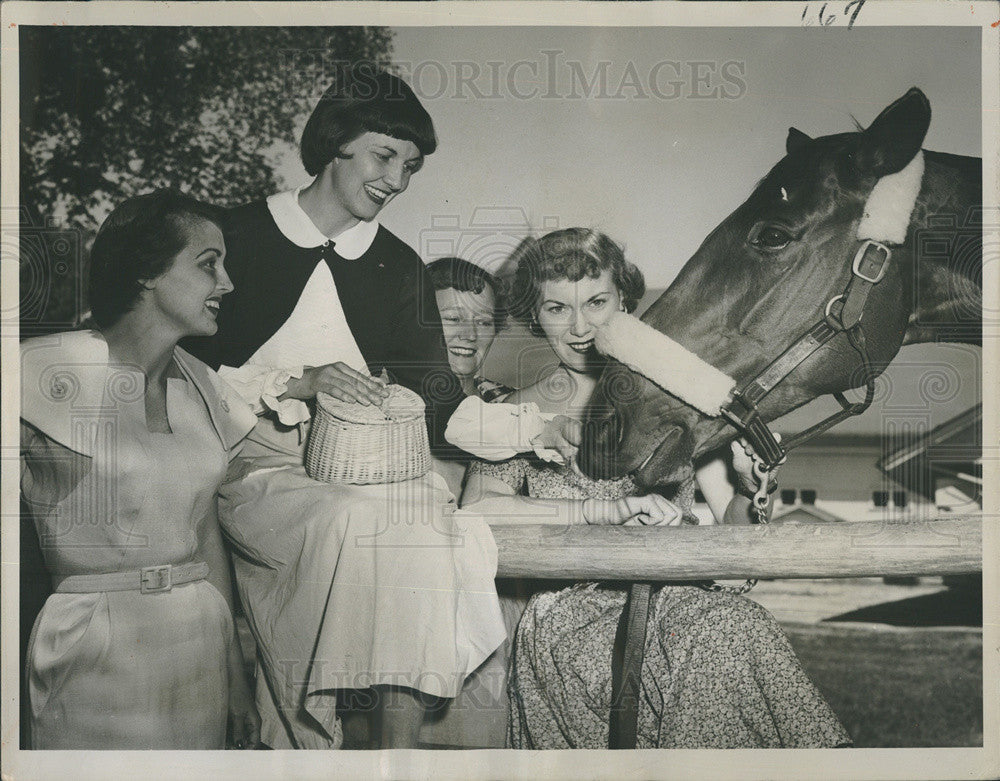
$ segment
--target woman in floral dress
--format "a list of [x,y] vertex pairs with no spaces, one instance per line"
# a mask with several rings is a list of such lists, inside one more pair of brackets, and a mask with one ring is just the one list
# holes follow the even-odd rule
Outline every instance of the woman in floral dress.
[[[801,668],[784,633],[765,609],[745,597],[708,590],[698,583],[655,588],[650,610],[641,683],[637,744],[639,748],[831,747],[850,744],[850,737]],[[627,583],[576,583],[534,594],[517,630],[508,686],[511,708],[508,742],[514,749],[604,748],[608,746],[613,642],[628,593]],[[547,341],[561,361],[554,373],[505,400],[517,404],[535,404],[542,413],[580,417],[604,365],[594,348],[594,333],[613,311],[633,311],[644,289],[641,272],[624,258],[622,249],[601,232],[571,228],[526,241],[515,251],[516,270],[511,312]],[[668,498],[659,494],[641,495],[629,477],[604,481],[585,478],[572,464],[519,456],[499,463],[473,462],[461,504],[496,523],[676,524],[696,521],[690,513],[694,492],[693,479],[676,486]],[[706,495],[718,488],[701,482]]]

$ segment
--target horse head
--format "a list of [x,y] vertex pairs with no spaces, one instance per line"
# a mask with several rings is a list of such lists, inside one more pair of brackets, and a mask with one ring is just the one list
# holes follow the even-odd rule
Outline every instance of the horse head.
[[[865,384],[865,374],[877,374],[892,360],[904,343],[945,339],[976,342],[980,332],[971,323],[981,316],[981,242],[976,250],[918,253],[921,229],[961,231],[981,201],[981,161],[920,150],[932,115],[928,101],[916,87],[890,105],[865,129],[813,139],[792,127],[786,139],[786,154],[758,184],[748,199],[713,230],[670,286],[641,319],[732,379],[741,389],[828,314],[851,281],[862,221],[881,218],[864,212],[878,182],[892,182],[921,165],[898,227],[899,234],[878,283],[870,286],[857,326],[867,347],[870,369],[865,373],[861,356],[844,330],[822,345],[758,401],[759,417],[767,423],[816,398]],[[641,485],[667,484],[685,478],[697,458],[718,448],[739,433],[722,417],[703,414],[619,362],[610,360],[592,399],[579,458],[581,469],[592,477],[608,478],[631,472]],[[891,184],[888,195],[881,188],[881,202],[894,206]]]

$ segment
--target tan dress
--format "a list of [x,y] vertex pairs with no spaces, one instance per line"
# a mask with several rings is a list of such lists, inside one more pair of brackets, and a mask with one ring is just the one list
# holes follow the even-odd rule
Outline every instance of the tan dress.
[[168,380],[167,405],[171,434],[151,433],[146,427],[142,374],[107,367],[107,346],[96,332],[83,331],[31,340],[22,345],[22,449],[26,466],[22,484],[56,588],[35,622],[27,656],[30,744],[33,749],[216,749],[224,747],[229,684],[227,659],[233,632],[231,611],[220,593],[205,580],[179,585],[164,593],[129,591],[62,593],[57,589],[64,576],[136,571],[146,566],[189,563],[196,558],[200,524],[216,523],[216,492],[226,470],[231,448],[248,430],[254,416],[199,362],[179,349],[174,357],[185,378]]

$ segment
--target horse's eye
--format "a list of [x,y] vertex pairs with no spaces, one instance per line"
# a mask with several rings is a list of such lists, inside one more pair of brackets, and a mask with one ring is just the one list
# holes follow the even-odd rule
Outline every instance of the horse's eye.
[[758,249],[771,251],[784,249],[792,240],[792,236],[788,232],[781,228],[771,225],[761,225],[756,227],[751,233],[749,240],[751,245]]

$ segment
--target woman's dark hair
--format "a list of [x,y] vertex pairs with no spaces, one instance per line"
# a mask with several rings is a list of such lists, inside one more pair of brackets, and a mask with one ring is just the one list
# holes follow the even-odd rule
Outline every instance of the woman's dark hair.
[[173,190],[159,190],[130,198],[117,206],[105,220],[96,237],[90,252],[89,297],[92,319],[100,327],[111,326],[133,308],[144,288],[143,282],[165,273],[187,242],[187,229],[194,221],[205,220],[221,228],[222,210]]
[[338,76],[319,101],[308,120],[301,138],[300,153],[306,172],[315,177],[336,157],[340,156],[342,147],[366,132],[373,132],[412,142],[424,156],[435,152],[437,141],[432,120],[410,87],[401,79],[369,63],[359,63],[338,69]]
[[552,232],[540,238],[528,237],[521,242],[511,255],[511,261],[516,267],[509,310],[512,316],[526,324],[534,335],[543,336],[535,319],[536,310],[540,302],[542,284],[546,281],[565,279],[575,282],[586,276],[595,278],[605,271],[610,271],[613,282],[620,293],[625,311],[632,313],[646,290],[642,272],[625,258],[622,248],[602,232],[585,228],[575,227]]
[[499,279],[479,266],[459,257],[443,257],[426,265],[434,288],[439,291],[451,288],[461,292],[480,293],[488,286],[492,292],[494,303],[493,317],[495,330],[500,331],[506,321],[505,294],[505,287]]

